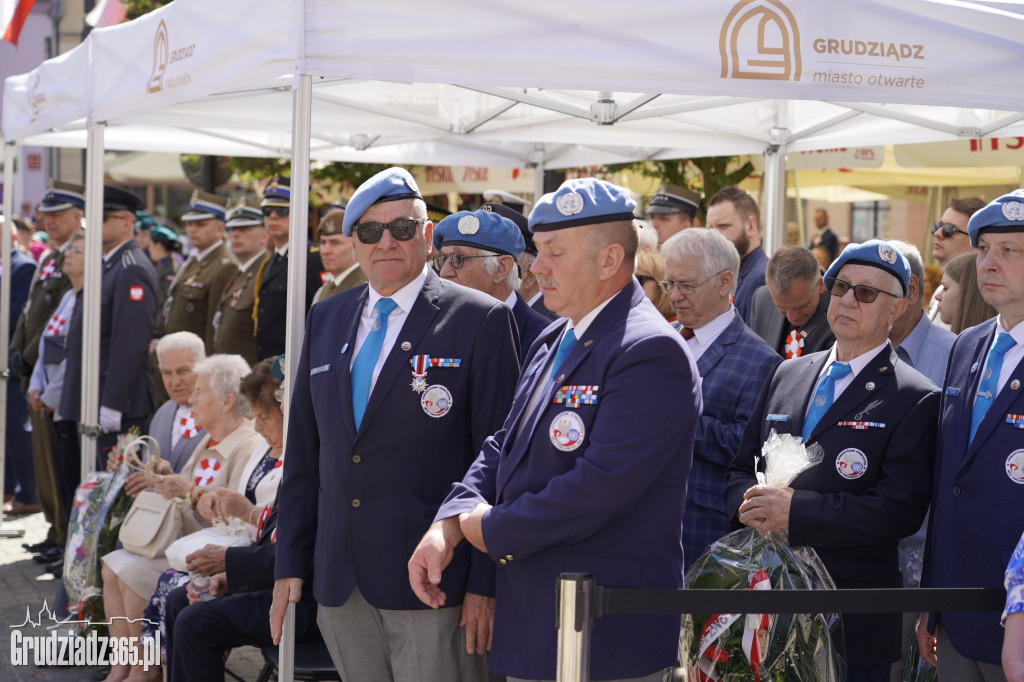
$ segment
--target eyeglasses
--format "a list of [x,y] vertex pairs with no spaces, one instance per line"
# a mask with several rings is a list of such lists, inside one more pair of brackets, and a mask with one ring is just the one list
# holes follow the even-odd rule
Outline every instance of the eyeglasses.
[[933,235],[941,230],[941,235],[944,240],[950,238],[957,233],[968,235],[968,233],[960,229],[955,225],[950,223],[946,223],[939,221],[937,221],[932,224],[931,229]]
[[852,287],[855,299],[862,303],[871,303],[875,301],[879,293],[883,293],[896,298],[901,298],[890,292],[867,285],[855,285],[840,279],[825,277],[824,281],[826,289],[831,295],[842,298]]
[[426,221],[422,219],[400,218],[388,223],[370,222],[357,224],[353,226],[352,230],[363,244],[373,244],[379,242],[386,228],[394,239],[401,241],[409,241],[415,234],[416,228]]
[[453,252],[448,254],[439,254],[433,258],[432,262],[436,270],[440,272],[447,261],[453,270],[460,270],[465,263],[465,259],[478,258],[488,258],[490,254],[483,255],[467,256],[461,254],[457,252]]
[[635,274],[636,277],[641,285],[642,286],[646,285],[647,282],[656,282],[655,278],[647,275],[639,274]]
[[660,288],[667,294],[671,294],[674,289],[682,294],[688,296],[693,295],[697,288],[714,279],[725,271],[722,270],[703,281],[695,284],[684,282],[676,282],[669,280],[664,280],[659,283]]
[[266,206],[261,208],[262,215],[265,217],[271,217],[276,212],[277,216],[281,218],[285,218],[289,217],[290,211],[290,207],[270,206]]

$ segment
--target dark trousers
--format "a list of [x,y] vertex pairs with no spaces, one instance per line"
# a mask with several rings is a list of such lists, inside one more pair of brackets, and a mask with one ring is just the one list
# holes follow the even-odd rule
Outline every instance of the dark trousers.
[[28,409],[25,395],[20,388],[20,382],[11,378],[7,383],[4,489],[5,494],[13,494],[15,500],[25,504],[35,504],[38,500],[35,470],[32,447],[32,437],[29,424]]
[[51,437],[51,449],[53,457],[53,463],[54,475],[61,507],[66,518],[70,517],[73,507],[75,491],[81,480],[81,464],[80,443],[77,422],[66,420],[51,421],[52,428]]
[[888,682],[890,667],[880,666],[882,667],[852,667],[847,670],[846,682]]
[[[272,590],[239,593],[192,605],[188,604],[186,588],[182,587],[169,593],[166,604],[167,660],[163,662],[167,666],[167,679],[171,682],[223,682],[225,675],[225,654],[232,648],[245,645],[260,647],[272,643],[268,616],[272,600]],[[316,603],[305,599],[296,605],[296,642],[317,637]]]

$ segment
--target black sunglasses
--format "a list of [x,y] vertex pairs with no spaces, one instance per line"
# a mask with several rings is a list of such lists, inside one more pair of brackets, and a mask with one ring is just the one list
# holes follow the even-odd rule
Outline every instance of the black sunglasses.
[[640,274],[635,274],[636,277],[641,285],[642,287],[648,282],[657,282],[657,280],[651,276]]
[[867,285],[854,285],[846,281],[834,278],[826,277],[824,281],[826,289],[831,295],[842,298],[852,287],[856,301],[864,303],[871,303],[875,301],[879,293],[883,293],[896,298],[901,298],[890,292]]
[[289,217],[290,211],[290,207],[270,206],[261,207],[261,211],[264,217],[270,217],[276,212],[278,217],[283,218]]
[[363,244],[373,244],[379,242],[386,228],[394,239],[400,241],[408,241],[414,236],[418,226],[426,221],[422,219],[400,218],[389,223],[369,222],[354,225],[352,230]]
[[968,235],[968,232],[961,230],[955,225],[950,223],[946,223],[939,221],[937,221],[932,224],[931,230],[933,235],[941,230],[941,236],[945,239],[951,238],[954,234],[958,233]]

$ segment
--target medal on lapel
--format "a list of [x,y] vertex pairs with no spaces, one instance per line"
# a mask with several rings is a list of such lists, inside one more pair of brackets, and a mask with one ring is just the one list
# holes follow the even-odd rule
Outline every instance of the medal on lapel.
[[422,393],[427,390],[426,377],[428,369],[432,367],[443,368],[458,368],[461,364],[461,359],[453,358],[432,358],[428,355],[415,355],[410,360],[410,364],[412,368],[412,376],[413,380],[411,386],[414,392],[418,393]]

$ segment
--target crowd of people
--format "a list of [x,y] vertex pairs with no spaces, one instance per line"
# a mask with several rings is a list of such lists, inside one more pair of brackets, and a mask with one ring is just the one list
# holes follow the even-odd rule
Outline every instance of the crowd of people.
[[[878,239],[843,246],[820,211],[810,244],[763,251],[760,209],[750,194],[730,186],[707,198],[706,228],[695,227],[701,196],[667,183],[650,199],[644,224],[628,191],[602,180],[573,179],[537,200],[528,216],[502,203],[433,217],[410,173],[394,167],[370,178],[318,225],[319,247],[307,246],[307,281],[287,282],[288,231],[307,227],[290,215],[288,179],[275,176],[257,209],[197,190],[182,218],[191,251],[179,266],[177,234],[138,215],[139,197],[112,185],[103,192],[99,467],[123,467],[116,438],[135,426],[159,443],[160,464],[127,478],[129,496],[152,490],[184,507],[180,543],[228,525],[244,529],[242,542],[197,544],[181,563],[120,548],[102,558],[104,612],[122,617],[111,634],[143,636],[162,631],[168,680],[222,680],[227,649],[280,641],[286,603],[296,602],[296,636],[323,641],[344,680],[486,680],[489,672],[515,680],[555,680],[555,582],[562,571],[590,572],[602,586],[682,589],[686,570],[722,536],[739,527],[788,531],[790,544],[814,547],[838,587],[998,587],[1007,578],[1006,647],[998,613],[848,614],[844,619],[845,680],[883,682],[914,639],[942,680],[983,680],[1020,679],[1024,645],[1024,548],[1010,557],[1024,527],[1018,514],[1024,459],[1017,430],[1024,425],[1024,191],[994,200],[956,199],[933,226],[933,257],[945,268],[937,292],[916,245]],[[40,504],[50,526],[46,540],[28,548],[60,574],[67,523],[79,477],[83,257],[82,188],[56,182],[38,212],[49,243],[38,264],[12,262],[21,288],[11,355],[32,440],[8,451],[20,504]],[[662,680],[678,659],[680,618],[672,615],[619,615],[595,620],[590,675],[595,680]],[[819,445],[824,459],[783,489],[758,484],[760,447],[772,431]],[[285,377],[284,323],[288,286],[305,286],[306,326],[296,372]],[[157,679],[162,672],[114,666],[107,681]],[[282,404],[284,380],[291,385],[292,403]]]

